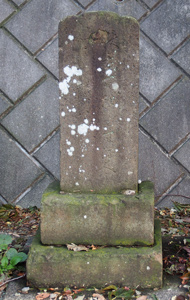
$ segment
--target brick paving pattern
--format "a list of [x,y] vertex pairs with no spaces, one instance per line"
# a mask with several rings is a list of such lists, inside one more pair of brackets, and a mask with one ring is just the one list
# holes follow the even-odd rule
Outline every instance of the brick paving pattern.
[[49,183],[60,178],[59,163],[60,156],[59,145],[60,138],[58,113],[59,109],[58,84],[58,38],[57,34],[59,21],[69,15],[74,15],[89,11],[100,10],[113,11],[121,15],[129,15],[135,17],[140,23],[140,84],[139,107],[139,180],[152,180],[155,184],[156,206],[172,206],[172,201],[189,202],[190,188],[190,95],[190,0],[77,0],[2,0],[0,4],[0,141],[1,148],[0,155],[0,203],[17,203],[24,207],[35,205],[40,206],[42,193]]

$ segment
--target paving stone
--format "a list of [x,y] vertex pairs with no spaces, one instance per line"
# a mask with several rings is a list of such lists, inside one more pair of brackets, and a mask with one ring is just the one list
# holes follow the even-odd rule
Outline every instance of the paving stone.
[[120,193],[112,195],[73,193],[68,193],[60,194],[60,184],[56,182],[51,184],[45,191],[42,198],[41,209],[41,242],[45,245],[64,245],[73,243],[78,245],[82,244],[89,245],[105,245],[116,246],[121,245],[125,246],[134,245],[149,246],[154,244],[154,187],[152,182],[142,182],[139,186],[139,193],[134,195],[124,195]]
[[141,29],[160,47],[167,53],[169,53],[174,49],[188,36],[190,29],[189,14],[190,8],[190,4],[189,0],[167,0],[163,2],[161,6],[160,6],[147,17],[141,25]]
[[165,97],[161,100],[140,120],[140,124],[166,149],[169,153],[190,131],[190,116],[189,103],[190,85],[190,81],[186,78],[184,78],[171,90],[167,93]]
[[0,164],[0,192],[3,197],[9,202],[11,202],[21,193],[29,186],[31,185],[33,181],[39,177],[43,173],[37,166],[30,158],[30,157],[23,152],[20,147],[18,147],[14,141],[2,130],[0,130],[1,147]]
[[54,35],[58,30],[58,25],[59,21],[63,19],[67,16],[76,14],[80,11],[79,7],[69,0],[64,0],[64,2],[59,0],[32,0],[18,13],[6,24],[6,28],[22,43],[31,51],[35,52]]
[[12,105],[0,92],[0,115],[4,113],[3,112],[7,110],[11,105],[12,107]]
[[60,132],[58,132],[37,151],[34,155],[40,162],[44,166],[53,174],[55,178],[60,179]]
[[7,203],[3,197],[1,195],[0,197],[0,205],[7,204]]
[[143,112],[148,106],[146,102],[145,101],[141,95],[139,98],[139,114]]
[[178,64],[189,74],[190,74],[190,60],[188,59],[190,56],[190,41],[189,41],[172,56],[172,59]]
[[91,0],[79,0],[78,2],[80,3],[85,7],[91,2],[93,1]]
[[161,0],[143,0],[144,4],[145,2],[151,9],[155,4],[156,6],[156,2],[157,3]]
[[163,55],[157,50],[141,35],[140,42],[140,90],[143,95],[151,102],[157,98],[165,89],[181,75],[181,72]]
[[14,101],[16,101],[20,96],[40,79],[44,74],[43,72],[31,58],[0,28],[0,64],[1,74],[4,74],[0,78],[0,89]]
[[170,187],[183,172],[182,168],[175,164],[170,158],[166,157],[152,141],[140,131],[139,136],[139,180],[143,181],[148,180],[153,181],[155,188],[155,197],[157,198],[162,195],[162,193]]
[[[189,204],[190,190],[190,177],[187,176],[187,177],[182,180],[165,198],[156,206],[159,207],[173,207],[173,202],[171,201],[176,201],[182,204]],[[175,196],[172,195],[177,195]],[[183,197],[184,196],[186,197]]]
[[40,208],[41,204],[41,201],[42,195],[44,191],[53,180],[50,176],[47,175],[37,183],[17,204],[24,208],[27,208],[31,206],[36,206]]
[[137,1],[133,0],[124,1],[124,2],[106,0],[102,1],[103,0],[98,0],[88,8],[87,11],[112,11],[122,16],[131,16],[137,19],[139,19],[142,15],[146,13],[146,11]]
[[1,0],[0,5],[0,23],[7,18],[10,14],[14,12],[16,10],[5,0]]
[[190,150],[190,140],[188,140],[174,155],[175,158],[190,172],[190,154],[189,156]]
[[[126,189],[137,190],[138,140],[138,109],[139,87],[139,24],[134,18],[128,17],[123,18],[114,13],[102,12],[94,12],[75,17],[70,17],[61,22],[59,28],[59,39],[60,59],[59,63],[60,73],[60,86],[61,136],[61,190],[68,192],[80,191],[85,192],[93,191],[99,193],[110,193]],[[78,26],[72,27],[78,21]],[[122,164],[125,158],[126,163]]]
[[37,59],[51,72],[58,78],[59,78],[58,65],[58,38],[57,38],[42,52],[38,55]]
[[75,252],[77,251],[70,251],[65,247],[44,246],[41,242],[39,231],[33,241],[29,253],[27,261],[27,280],[29,285],[41,287],[58,287],[62,288],[66,286],[91,287],[101,288],[106,285],[127,286],[135,288],[137,286],[141,287],[160,288],[162,285],[162,275],[163,271],[162,256],[162,246],[161,229],[158,220],[155,220],[155,244],[151,247],[107,247],[94,250]]
[[13,2],[19,6],[20,5],[26,1],[27,0],[13,0]]
[[47,137],[59,124],[59,106],[58,85],[56,81],[52,79],[48,79],[37,88],[23,101],[19,105],[3,119],[2,123],[22,145],[29,151],[31,151]]

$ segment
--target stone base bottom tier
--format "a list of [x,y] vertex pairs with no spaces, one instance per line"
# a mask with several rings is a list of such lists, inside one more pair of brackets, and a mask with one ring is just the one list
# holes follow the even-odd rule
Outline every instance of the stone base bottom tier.
[[151,247],[102,247],[96,250],[77,252],[69,250],[64,246],[60,247],[42,245],[40,241],[40,232],[38,232],[33,241],[29,254],[27,262],[27,279],[30,286],[39,287],[61,287],[69,286],[86,287],[102,287],[113,284],[119,286],[124,286],[135,287],[138,285],[143,288],[148,287],[153,288],[162,286],[162,243],[160,225],[158,220],[155,220],[155,244]]

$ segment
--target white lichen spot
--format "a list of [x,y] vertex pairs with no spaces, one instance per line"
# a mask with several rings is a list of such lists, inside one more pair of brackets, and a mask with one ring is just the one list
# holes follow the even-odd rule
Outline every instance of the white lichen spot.
[[99,151],[99,148],[97,146],[96,150]]
[[122,62],[119,62],[119,64],[122,64]]
[[118,149],[115,149],[115,152],[118,152]]
[[133,54],[131,55],[135,56],[135,54]]
[[72,112],[76,112],[76,108],[72,108],[71,110]]
[[76,125],[72,124],[73,125],[68,125],[68,127],[70,127],[72,129],[76,129]]
[[127,66],[128,70],[130,67],[128,64]]
[[89,262],[86,263],[89,264]]
[[72,41],[74,40],[74,36],[73,35],[69,35],[68,38],[71,42]]
[[77,182],[74,184],[77,186],[79,186],[79,183]]
[[146,269],[149,271],[150,269],[150,267],[148,265]]
[[108,155],[104,154],[104,158],[105,157]]
[[87,215],[84,215],[84,219],[88,218],[87,217]]
[[133,83],[131,83],[131,86],[133,86]]
[[113,84],[112,82],[112,88],[115,92],[116,91],[120,88],[119,87],[118,83],[114,82]]
[[84,135],[84,137],[87,133],[89,128],[89,126],[85,124],[80,124],[77,129],[77,131],[80,135]]
[[65,116],[65,112],[61,112],[61,116],[64,117]]
[[68,41],[65,41],[65,45],[69,44],[68,43]]
[[89,139],[85,139],[85,143],[89,143]]
[[73,156],[73,153],[75,149],[73,148],[75,147],[69,147],[71,148],[67,149],[67,152],[69,156]]
[[69,166],[69,170],[70,169],[73,167]]
[[138,184],[142,184],[140,183],[142,182],[140,178],[138,181]]
[[86,98],[82,99],[86,102]]
[[126,190],[122,192],[124,193],[122,194],[127,195],[134,195],[135,194],[135,190]]
[[97,58],[99,59],[97,60],[102,61],[102,58],[100,57]]
[[66,143],[67,145],[71,145],[71,143],[67,138]]
[[75,135],[76,133],[76,131],[75,130],[71,130],[71,135]]
[[122,118],[120,116],[119,120],[122,121]]
[[134,173],[132,171],[128,171],[128,175],[132,175]]
[[112,70],[111,69],[107,69],[109,70],[106,70],[106,75],[109,76],[112,74]]
[[104,127],[104,130],[107,130],[107,127]]
[[128,123],[129,122],[132,120],[129,118],[126,119]]
[[76,96],[76,93],[73,93],[73,96]]
[[60,89],[62,94],[67,95],[69,92],[69,87],[70,87],[66,79],[61,82],[59,82],[59,89]]
[[97,71],[100,72],[103,70],[101,68],[97,68]]
[[74,78],[73,83],[77,83],[77,80],[75,79]]
[[89,123],[88,119],[84,119],[84,123],[87,124]]
[[116,109],[118,106],[118,104],[115,104]]
[[84,157],[84,154],[82,154],[81,157]]

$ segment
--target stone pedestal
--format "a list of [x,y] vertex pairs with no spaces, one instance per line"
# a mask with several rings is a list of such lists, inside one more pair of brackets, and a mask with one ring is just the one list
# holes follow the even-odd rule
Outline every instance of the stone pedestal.
[[[59,24],[60,112],[61,139],[60,143],[61,157],[61,173],[60,184],[51,186],[43,193],[41,211],[41,231],[34,239],[27,262],[27,279],[30,284],[39,287],[62,287],[66,286],[89,287],[101,287],[112,284],[120,286],[162,287],[162,261],[161,232],[158,222],[154,222],[154,196],[153,183],[145,182],[138,186],[138,124],[139,76],[139,26],[137,21],[130,17],[121,17],[114,13],[102,12],[94,12],[78,16],[68,17]],[[100,246],[95,250],[90,250],[86,252],[76,252],[68,250],[65,245],[69,243]]]

